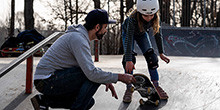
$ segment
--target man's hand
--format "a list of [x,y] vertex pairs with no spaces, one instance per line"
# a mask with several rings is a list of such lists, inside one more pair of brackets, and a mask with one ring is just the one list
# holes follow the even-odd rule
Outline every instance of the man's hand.
[[132,61],[127,61],[126,64],[125,70],[127,73],[131,73],[133,70],[134,68],[135,70],[135,67]]
[[160,58],[167,63],[171,62],[170,61],[170,59],[163,54],[160,54]]
[[106,86],[106,91],[107,93],[108,89],[110,89],[112,94],[112,97],[116,97],[114,98],[118,99],[118,97],[113,85],[111,83],[109,84],[105,84]]
[[124,83],[128,84],[132,83],[136,83],[136,79],[132,76],[134,75],[126,74],[118,74],[118,80]]

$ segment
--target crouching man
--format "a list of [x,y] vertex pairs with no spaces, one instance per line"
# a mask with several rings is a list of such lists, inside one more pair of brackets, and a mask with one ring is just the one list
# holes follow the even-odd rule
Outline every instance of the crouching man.
[[135,78],[131,75],[127,74],[118,74],[110,72],[107,72],[95,67],[92,59],[90,47],[90,41],[97,39],[101,40],[103,36],[107,31],[107,25],[111,23],[115,23],[115,20],[109,20],[108,15],[106,11],[101,9],[95,9],[88,13],[85,19],[85,24],[81,26],[81,24],[69,26],[65,34],[55,41],[51,47],[47,51],[38,64],[36,70],[34,77],[34,84],[36,88],[41,94],[35,95],[31,100],[35,110],[44,109],[46,110],[50,107],[58,108],[58,107],[71,109],[74,110],[85,110],[89,109],[94,105],[95,101],[93,98],[93,96],[97,90],[101,83],[106,85],[106,89],[110,89],[113,97],[118,98],[113,85],[111,84],[119,81],[128,84],[135,82]]

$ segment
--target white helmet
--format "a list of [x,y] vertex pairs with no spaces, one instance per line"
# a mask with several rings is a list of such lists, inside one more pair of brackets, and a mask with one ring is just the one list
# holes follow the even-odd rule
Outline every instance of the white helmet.
[[141,13],[142,14],[147,15],[151,15],[156,13],[159,9],[159,4],[158,0],[137,0],[137,11]]

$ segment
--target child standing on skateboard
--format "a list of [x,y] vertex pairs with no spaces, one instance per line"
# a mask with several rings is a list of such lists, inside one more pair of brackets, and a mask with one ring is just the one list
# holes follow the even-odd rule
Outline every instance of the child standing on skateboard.
[[[155,53],[150,40],[149,38],[149,34],[148,34],[150,29],[153,29],[153,34],[155,38],[158,49],[160,56],[161,59],[167,63],[169,63],[170,59],[166,57],[163,53],[164,53],[163,47],[162,36],[160,32],[159,17],[159,5],[158,0],[137,0],[137,7],[124,22],[122,26],[122,37],[124,50],[124,54],[122,63],[126,73],[134,74],[133,73],[133,69],[135,69],[134,65],[136,62],[134,48],[134,41],[136,41],[142,52],[146,60],[148,65],[148,69],[151,77],[151,80],[156,88],[161,98],[162,99],[166,99],[169,97],[168,96],[164,90],[159,86],[158,82],[159,78],[157,69],[158,67],[158,59],[156,54]],[[124,102],[131,102],[132,98],[132,93],[130,87],[132,87],[132,85],[128,83],[123,99]]]

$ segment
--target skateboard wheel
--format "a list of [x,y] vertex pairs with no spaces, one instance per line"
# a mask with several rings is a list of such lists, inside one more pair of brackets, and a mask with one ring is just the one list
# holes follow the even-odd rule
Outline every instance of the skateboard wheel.
[[140,105],[144,105],[144,100],[142,99],[139,100]]
[[155,105],[156,106],[160,105],[159,104],[159,100],[156,100]]
[[134,92],[134,87],[132,87],[130,88],[131,92]]
[[147,93],[150,94],[151,92],[151,88],[149,86],[147,89]]

